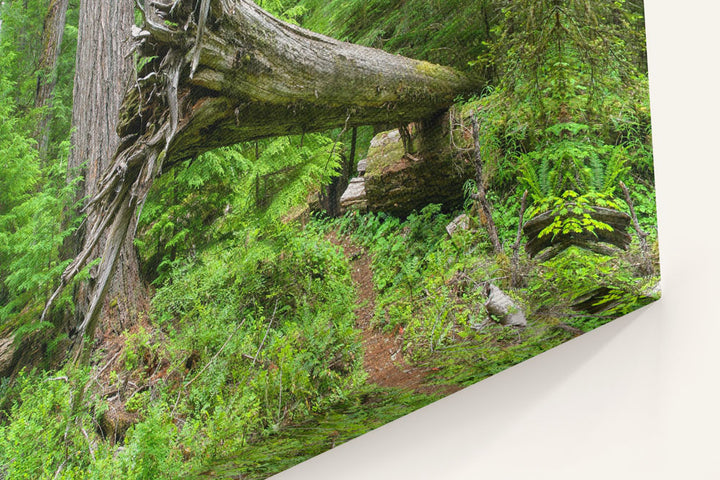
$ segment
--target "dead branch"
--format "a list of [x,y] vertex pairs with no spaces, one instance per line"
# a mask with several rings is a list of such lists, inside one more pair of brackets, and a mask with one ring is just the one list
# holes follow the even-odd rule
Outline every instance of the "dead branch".
[[477,192],[477,200],[481,208],[484,220],[481,217],[481,221],[485,226],[495,253],[499,254],[503,253],[503,248],[500,242],[496,226],[492,217],[492,211],[490,203],[487,199],[486,190],[484,186],[483,171],[483,165],[479,137],[479,127],[476,114],[474,112],[471,118],[472,122],[473,136],[475,151],[475,161]]
[[518,288],[523,286],[523,278],[520,273],[519,260],[519,251],[522,234],[523,221],[526,208],[526,204],[528,195],[528,191],[526,189],[522,197],[519,215],[518,226],[515,243],[514,243],[512,248],[513,252],[512,259],[511,286],[514,288]]
[[643,260],[640,266],[640,273],[644,276],[652,276],[654,273],[654,268],[647,241],[648,233],[643,230],[640,225],[629,190],[625,184],[621,180],[620,185],[624,193],[626,202],[629,207],[634,228],[638,235]]
[[275,307],[266,331],[262,341],[254,358],[253,359],[253,365],[255,364],[260,353],[264,345],[266,339],[272,326],[275,316],[279,299],[276,299]]

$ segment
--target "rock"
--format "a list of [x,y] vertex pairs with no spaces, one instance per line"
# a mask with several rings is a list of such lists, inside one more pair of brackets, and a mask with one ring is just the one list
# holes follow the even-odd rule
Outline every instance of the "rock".
[[6,376],[9,372],[12,366],[13,359],[15,355],[17,348],[14,344],[14,337],[8,337],[0,339],[0,377]]
[[387,145],[394,145],[401,141],[399,130],[397,129],[379,133],[371,140],[370,149],[376,149],[381,148]]
[[497,318],[502,325],[524,327],[527,325],[527,320],[521,307],[510,297],[499,288],[491,283],[486,285],[485,293],[488,297],[485,306],[489,314]]
[[368,162],[366,158],[359,161],[357,167],[358,175],[362,177],[363,176],[364,176],[367,169]]
[[454,235],[456,231],[461,230],[465,231],[470,229],[470,217],[466,214],[462,214],[454,219],[451,223],[446,226],[446,230],[451,238]]
[[362,177],[357,177],[350,180],[348,187],[341,197],[340,202],[340,206],[341,214],[353,209],[364,211],[367,209],[367,205],[365,183],[365,179]]

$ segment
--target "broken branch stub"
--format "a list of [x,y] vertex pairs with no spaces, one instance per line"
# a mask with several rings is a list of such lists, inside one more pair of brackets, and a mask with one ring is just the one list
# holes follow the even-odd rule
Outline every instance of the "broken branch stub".
[[87,203],[89,243],[64,273],[59,287],[47,303],[43,318],[59,293],[90,260],[92,250],[106,232],[112,232],[101,246],[103,258],[94,275],[92,302],[76,332],[81,335],[92,335],[106,290],[135,210],[141,208],[154,179],[165,167],[218,147],[261,138],[373,124],[409,122],[426,118],[449,107],[457,96],[478,90],[478,83],[452,69],[338,41],[280,21],[248,0],[172,0],[145,2],[143,29],[134,29],[133,48],[140,53],[139,71],[128,87],[118,121],[119,146],[95,196]]

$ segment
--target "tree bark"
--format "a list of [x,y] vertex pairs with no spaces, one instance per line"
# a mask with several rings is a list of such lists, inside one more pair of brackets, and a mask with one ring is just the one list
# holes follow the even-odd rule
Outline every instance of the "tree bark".
[[[104,250],[88,308],[79,329],[81,333],[94,324],[107,287],[120,255],[130,247],[132,215],[143,204],[154,179],[164,166],[190,158],[213,148],[266,137],[382,123],[400,123],[426,118],[450,106],[458,95],[471,92],[477,84],[451,69],[335,40],[277,20],[248,0],[146,1],[144,29],[134,28],[135,47],[147,61],[140,69],[122,104],[117,130],[121,139],[113,156],[108,139],[101,154],[86,149],[76,153],[82,158],[113,158],[101,180],[89,182],[97,188],[88,188],[88,232],[84,247],[62,277],[60,286],[48,303],[48,307],[71,278],[94,256],[96,246]],[[101,123],[96,128],[108,128],[114,124],[114,111],[101,107],[118,99],[114,94],[111,98],[91,98],[76,106],[91,120]],[[96,57],[88,59],[79,55],[78,61],[100,70],[110,68]],[[114,17],[104,22],[115,29],[127,24]],[[88,12],[80,18],[93,18],[92,24],[99,28],[98,16]],[[102,78],[118,80],[126,78],[125,71]],[[88,178],[97,179],[101,170],[88,171]],[[87,128],[77,134],[88,136],[94,130]],[[107,163],[90,162],[99,167]]]
[[38,74],[35,99],[35,108],[42,108],[36,131],[36,137],[40,158],[45,162],[49,141],[49,127],[52,116],[50,112],[52,105],[52,97],[56,82],[56,68],[60,53],[68,6],[68,0],[51,0],[44,22],[41,44],[41,49],[38,67]]
[[[148,80],[128,92],[119,130],[121,137],[145,131],[171,109],[177,109],[174,136],[168,150],[168,159],[177,162],[214,148],[259,138],[327,130],[340,127],[406,122],[428,117],[452,104],[457,95],[471,91],[476,84],[452,69],[387,53],[382,51],[338,41],[277,20],[248,0],[201,0],[210,4],[209,19],[201,35],[192,13],[193,6],[189,0],[182,0],[173,14],[166,12],[170,7],[147,7],[145,30],[137,34],[144,40],[141,50],[144,56],[155,60],[146,65],[139,76]],[[152,87],[171,88],[174,98],[159,99],[152,94]],[[176,22],[180,25],[188,25],[188,30],[166,27]]]
[[[68,164],[70,176],[81,174],[84,178],[81,196],[92,196],[97,193],[102,174],[110,165],[120,140],[115,130],[121,102],[134,71],[132,60],[128,56],[132,46],[129,41],[134,20],[134,5],[132,0],[82,0],[80,7],[79,34],[76,61],[76,69],[73,94],[72,141],[73,148]],[[140,278],[138,259],[133,247],[131,234],[117,251],[121,267],[107,287],[112,305],[106,304],[103,319],[119,332],[135,319],[137,312],[147,304],[146,291]],[[81,287],[76,298],[77,304],[75,324],[70,327],[75,330],[87,313],[92,303],[92,285],[103,282],[103,272],[97,269],[92,275],[90,286]],[[93,231],[96,225],[103,220],[102,216],[90,214],[87,218],[85,232]],[[91,239],[81,233],[75,254],[88,248]],[[130,224],[130,219],[121,215],[115,220]],[[97,249],[92,249],[92,255],[96,256],[101,252]],[[103,235],[103,241],[110,237]]]

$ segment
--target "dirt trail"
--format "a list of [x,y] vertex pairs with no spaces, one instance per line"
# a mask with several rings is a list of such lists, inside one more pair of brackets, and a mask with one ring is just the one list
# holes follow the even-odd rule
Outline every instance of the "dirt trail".
[[403,341],[402,332],[394,336],[373,328],[372,324],[375,308],[375,295],[370,255],[360,246],[355,244],[347,237],[338,237],[334,232],[328,239],[333,243],[342,247],[351,267],[351,276],[358,293],[357,307],[355,311],[357,318],[357,325],[362,331],[364,355],[364,367],[369,376],[368,381],[381,386],[406,389],[425,394],[450,393],[457,391],[459,387],[436,385],[424,385],[429,370],[411,366],[404,361],[402,350]]

